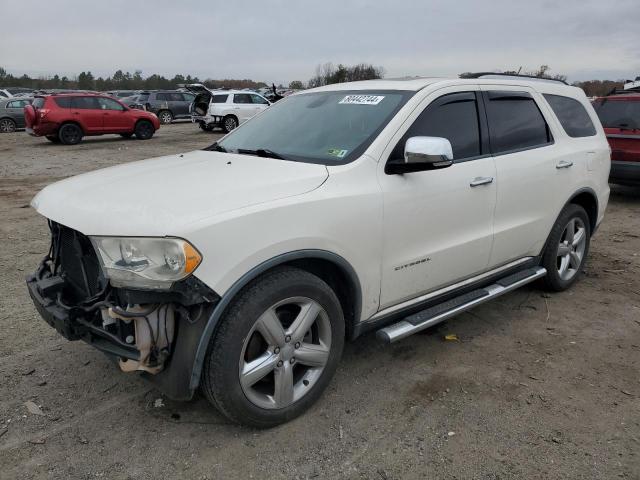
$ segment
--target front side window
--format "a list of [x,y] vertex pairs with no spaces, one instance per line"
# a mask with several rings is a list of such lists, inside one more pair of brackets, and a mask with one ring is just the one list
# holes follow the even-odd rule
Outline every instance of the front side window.
[[255,94],[251,94],[250,96],[252,100],[252,103],[257,104],[268,104],[268,101],[259,95]]
[[107,98],[98,98],[98,102],[100,106],[101,109],[106,110],[113,110],[120,111],[124,110],[124,107],[119,103],[114,100]]
[[451,144],[453,152],[454,160],[458,160],[480,156],[482,152],[477,102],[474,92],[461,92],[442,96],[426,107],[395,147],[390,156],[390,160],[404,159],[404,149],[407,138],[418,136],[445,137]]
[[572,98],[559,95],[547,94],[542,94],[551,107],[568,136],[576,138],[592,136],[596,134],[596,130],[587,112],[582,104],[578,101]]
[[593,104],[602,124],[606,128],[612,128],[629,129],[640,128],[640,101],[629,100],[620,98],[616,99],[605,98],[597,101]]
[[549,128],[543,116],[534,100],[528,92],[503,91],[492,91],[487,93],[486,111],[487,115],[492,153],[498,154],[538,147],[549,144],[552,140]]
[[213,95],[212,98],[211,102],[214,103],[226,103],[228,98],[228,95],[226,94],[216,94],[218,95]]
[[291,96],[278,102],[259,115],[227,135],[218,145],[227,151],[240,153],[255,152],[259,149],[271,151],[288,160],[334,165],[349,163],[360,156],[399,110],[416,92],[393,90],[372,91],[362,90],[360,91],[335,91],[308,93]]

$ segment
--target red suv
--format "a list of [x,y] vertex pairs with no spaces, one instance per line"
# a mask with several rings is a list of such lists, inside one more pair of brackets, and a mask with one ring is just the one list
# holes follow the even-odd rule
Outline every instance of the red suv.
[[70,145],[79,143],[85,134],[89,136],[108,134],[119,134],[123,137],[128,138],[134,135],[139,139],[148,139],[152,137],[156,130],[160,128],[160,122],[155,114],[148,112],[129,108],[120,102],[110,97],[97,94],[81,93],[73,94],[59,94],[40,96],[35,96],[32,104],[25,107],[24,111],[27,133],[36,136],[44,136],[52,142]]
[[603,126],[612,150],[610,175],[609,179],[611,183],[627,185],[640,185],[640,89],[617,90],[606,97],[597,98],[593,104]]

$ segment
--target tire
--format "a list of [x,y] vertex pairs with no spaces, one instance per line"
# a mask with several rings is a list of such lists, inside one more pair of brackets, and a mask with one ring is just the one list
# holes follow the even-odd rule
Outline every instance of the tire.
[[552,291],[563,291],[571,287],[579,278],[583,268],[589,251],[591,230],[589,218],[584,208],[575,204],[568,204],[560,214],[550,233],[542,260],[542,265],[547,271],[544,281],[546,288]]
[[0,119],[0,132],[3,133],[10,133],[15,132],[17,127],[16,123],[13,119],[9,118],[2,118],[4,119]]
[[155,130],[151,122],[145,120],[141,120],[136,123],[134,134],[135,133],[137,139],[143,140],[147,140],[151,138],[154,134]]
[[133,136],[133,133],[121,133],[120,135],[122,138],[129,139]]
[[199,125],[200,129],[206,132],[210,132],[213,131],[214,127],[203,122],[199,122]]
[[222,126],[225,133],[228,133],[237,128],[238,124],[238,120],[235,116],[231,115],[228,115],[224,117]]
[[173,116],[171,112],[167,110],[163,110],[159,112],[158,112],[157,116],[161,123],[162,124],[168,124],[172,123],[174,117]]
[[55,144],[61,143],[58,137],[54,135],[49,135],[45,137],[47,138],[46,139],[51,142]]
[[59,129],[57,135],[59,140],[62,144],[69,145],[73,145],[77,144],[81,141],[83,136],[83,132],[81,128],[76,124],[71,123],[67,123],[62,125]]
[[[330,287],[321,279],[303,270],[289,267],[281,267],[263,275],[245,287],[229,307],[210,343],[202,375],[202,390],[208,400],[226,416],[235,422],[259,428],[272,427],[290,420],[302,414],[321,396],[335,372],[343,350],[345,333],[344,316],[338,299]],[[310,321],[301,322],[304,327],[294,328],[303,318]],[[254,368],[257,361],[260,369]]]

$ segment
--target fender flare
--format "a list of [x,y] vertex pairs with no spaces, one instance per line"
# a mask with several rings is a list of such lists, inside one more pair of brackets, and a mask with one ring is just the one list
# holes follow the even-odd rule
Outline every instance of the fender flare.
[[306,250],[299,250],[279,255],[263,262],[246,273],[231,286],[216,305],[209,318],[200,338],[194,359],[189,388],[192,394],[199,386],[202,369],[209,344],[219,322],[229,305],[241,289],[264,272],[277,266],[291,261],[303,259],[320,259],[329,261],[340,267],[349,278],[355,288],[356,296],[354,300],[356,322],[360,316],[362,300],[362,292],[359,279],[353,267],[342,257],[332,252],[318,249],[310,249]]

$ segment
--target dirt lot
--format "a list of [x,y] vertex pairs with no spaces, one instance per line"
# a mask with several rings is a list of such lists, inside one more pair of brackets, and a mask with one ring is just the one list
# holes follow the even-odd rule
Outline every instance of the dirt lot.
[[[386,347],[369,335],[347,346],[340,370],[322,400],[306,415],[286,425],[267,431],[256,431],[230,424],[200,397],[189,403],[169,402],[137,376],[122,374],[100,353],[80,342],[67,342],[38,317],[28,297],[23,277],[34,269],[49,245],[46,223],[27,206],[32,197],[42,186],[64,177],[119,163],[201,148],[218,136],[201,132],[191,124],[164,126],[151,141],[124,140],[114,137],[88,139],[74,147],[57,146],[21,133],[0,135],[0,286],[4,294],[0,297],[0,479],[63,478],[154,479],[167,478],[325,478],[568,479],[640,478],[640,190],[614,188],[605,222],[595,237],[585,277],[569,292],[547,296],[533,286],[505,296],[430,331]],[[24,405],[32,400],[42,411],[33,413]],[[456,333],[461,341],[443,341],[446,333]]]

